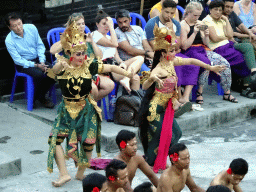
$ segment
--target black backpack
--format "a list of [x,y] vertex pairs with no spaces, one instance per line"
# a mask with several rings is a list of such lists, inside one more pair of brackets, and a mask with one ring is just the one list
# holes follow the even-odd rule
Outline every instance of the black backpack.
[[117,98],[114,116],[114,123],[116,124],[127,125],[137,127],[139,126],[139,111],[141,104],[143,94],[142,91],[132,91],[131,94],[127,95],[123,95]]

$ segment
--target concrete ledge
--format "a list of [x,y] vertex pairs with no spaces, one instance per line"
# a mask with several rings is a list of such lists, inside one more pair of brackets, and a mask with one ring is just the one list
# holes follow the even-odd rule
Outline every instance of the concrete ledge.
[[0,178],[5,178],[9,176],[12,176],[17,175],[21,173],[21,159],[19,158],[15,158],[3,152],[0,152]]
[[[243,120],[251,118],[251,114],[253,110],[256,110],[256,102],[252,102],[248,103],[234,104],[227,107],[212,109],[210,111],[204,112],[192,112],[196,114],[192,115],[189,115],[189,113],[176,119],[178,123],[182,129],[184,133],[188,133],[192,131],[202,131],[208,129],[215,128],[219,125],[222,125],[229,122],[234,122]],[[249,100],[252,101],[254,100]]]
[[[240,94],[236,92],[232,92],[232,95],[237,98],[239,103],[233,103],[228,101],[224,101],[222,97],[217,95],[217,89],[215,85],[206,87],[203,95],[204,99],[204,103],[202,106],[204,109],[204,111],[195,111],[189,112],[183,115],[176,119],[183,133],[183,136],[186,136],[192,133],[195,133],[211,129],[216,128],[220,125],[231,122],[236,122],[247,119],[251,118],[251,112],[252,110],[256,111],[256,99],[250,99],[240,96]],[[115,142],[115,138],[118,132],[123,129],[127,129],[135,132],[138,136],[138,128],[129,126],[118,125],[113,123],[107,122],[103,119],[102,126],[102,150],[109,152],[114,152],[118,150]],[[24,99],[20,100],[8,105],[14,108],[21,111],[25,114],[33,117],[50,125],[54,122],[54,120],[57,116],[57,106],[53,109],[48,109],[40,107],[35,109],[31,112],[26,111],[26,103]],[[60,93],[58,90],[57,97],[59,103],[61,98]]]
[[[14,101],[17,100],[24,99],[25,97],[25,92],[21,92],[19,93],[15,93],[14,96]],[[9,102],[10,100],[11,95],[3,95],[1,98],[1,102]]]

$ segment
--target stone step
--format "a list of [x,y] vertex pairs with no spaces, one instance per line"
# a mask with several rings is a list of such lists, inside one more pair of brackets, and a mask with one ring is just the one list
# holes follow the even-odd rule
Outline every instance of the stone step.
[[[224,101],[221,96],[216,95],[217,90],[215,85],[211,86],[207,86],[204,93],[204,103],[202,106],[204,110],[202,111],[192,111],[185,114],[176,119],[182,131],[184,136],[188,135],[192,133],[198,133],[202,131],[209,130],[216,128],[220,125],[231,122],[242,121],[250,118],[255,113],[256,109],[256,103],[254,99],[250,99],[240,96],[240,93],[234,92],[231,94],[238,99],[239,103],[233,103],[228,101]],[[116,136],[119,131],[123,129],[127,129],[133,131],[138,137],[138,128],[130,126],[119,125],[103,120],[102,125],[102,149],[108,152],[114,152],[118,150],[115,141]],[[41,107],[35,109],[31,112],[26,110],[26,103],[24,99],[15,101],[10,106],[22,111],[27,114],[44,122],[51,126],[57,114],[57,106],[53,109],[48,109]],[[57,92],[57,99],[60,101],[61,98],[59,89]],[[119,91],[119,96],[121,91]],[[103,116],[104,119],[104,113]]]
[[12,176],[20,174],[22,169],[21,168],[21,158],[13,157],[12,156],[0,151],[0,178],[5,178],[9,176]]

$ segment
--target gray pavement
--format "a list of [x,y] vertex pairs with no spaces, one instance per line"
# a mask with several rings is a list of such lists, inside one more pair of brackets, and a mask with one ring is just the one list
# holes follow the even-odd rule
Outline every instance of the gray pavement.
[[[255,191],[256,181],[256,162],[255,158],[256,136],[256,120],[251,118],[251,112],[253,116],[256,108],[256,101],[242,97],[237,93],[232,94],[240,100],[238,104],[223,101],[221,96],[216,95],[217,90],[215,86],[210,86],[204,94],[204,98],[205,104],[203,105],[204,111],[194,111],[186,114],[177,119],[183,132],[181,140],[187,144],[191,155],[191,169],[192,175],[196,182],[206,190],[212,178],[220,171],[227,168],[232,159],[238,157],[243,157],[248,161],[250,166],[249,171],[242,183],[242,188],[246,191],[251,192]],[[31,112],[27,112],[25,100],[18,100],[11,104],[7,102],[0,103],[0,143],[1,147],[0,152],[1,158],[5,155],[9,158],[21,160],[21,174],[14,176],[3,177],[0,180],[0,191],[6,192],[17,191],[21,192],[48,191],[67,191],[82,192],[81,182],[74,179],[61,188],[56,189],[51,186],[51,181],[57,179],[58,175],[58,171],[55,165],[53,174],[49,174],[46,170],[46,162],[48,150],[47,139],[51,129],[51,125],[57,114],[56,109],[46,109],[39,106]],[[117,125],[103,121],[102,126],[102,134],[104,147],[102,153],[103,158],[113,158],[116,154],[117,149],[113,140],[118,131],[122,129],[128,129],[137,132],[137,128],[133,127]],[[138,170],[133,183],[133,187],[146,180],[145,176]],[[69,172],[73,178],[76,172],[73,162],[70,159],[67,163]],[[89,169],[85,173],[93,172],[93,170]],[[61,96],[57,93],[59,102]],[[142,154],[141,147],[138,153]],[[4,163],[0,159],[0,165]],[[98,172],[104,174],[103,170]],[[188,188],[182,191],[188,191]]]

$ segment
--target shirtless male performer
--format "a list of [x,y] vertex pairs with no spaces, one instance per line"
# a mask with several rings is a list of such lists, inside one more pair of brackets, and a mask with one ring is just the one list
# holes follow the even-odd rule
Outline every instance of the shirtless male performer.
[[243,179],[247,173],[248,171],[248,164],[245,159],[240,158],[236,158],[238,159],[234,159],[231,163],[228,170],[225,170],[219,173],[212,181],[210,185],[210,186],[221,185],[228,187],[231,191],[240,192],[242,192],[242,190],[239,185],[239,184]]
[[122,161],[115,159],[113,159],[107,166],[105,170],[106,175],[107,179],[107,183],[104,185],[106,190],[102,191],[103,192],[124,192],[124,189],[123,189],[127,184],[129,182],[128,177],[127,165]]
[[132,191],[131,187],[132,181],[135,176],[136,170],[139,168],[149,179],[153,184],[156,188],[158,184],[158,178],[151,168],[142,156],[136,154],[137,150],[137,141],[135,133],[132,132],[127,130],[121,130],[118,134],[116,138],[116,142],[120,150],[119,154],[114,158],[120,160],[127,164],[127,168],[129,177],[130,186],[126,186],[125,191]]
[[205,192],[205,190],[196,185],[191,175],[189,167],[190,161],[190,155],[188,150],[186,146],[182,143],[175,143],[171,148],[169,152],[170,160],[172,165],[169,168],[164,171],[159,180],[159,183],[157,188],[157,192],[179,192],[183,190],[186,184],[188,188],[189,188],[191,192]]

